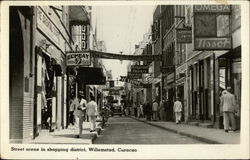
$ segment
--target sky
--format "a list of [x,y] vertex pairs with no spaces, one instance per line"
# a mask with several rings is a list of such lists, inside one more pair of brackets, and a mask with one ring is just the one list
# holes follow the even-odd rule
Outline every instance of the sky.
[[[97,36],[97,40],[105,40],[107,52],[115,53],[119,53],[121,51],[125,54],[133,54],[135,44],[139,44],[139,42],[143,40],[143,35],[148,32],[151,28],[153,13],[156,6],[130,5],[126,6],[96,6],[96,12]],[[114,80],[120,79],[120,76],[126,76],[127,72],[127,66],[130,61],[111,60],[103,59],[103,64],[107,70],[112,70],[112,75]],[[122,85],[121,82],[115,85]]]

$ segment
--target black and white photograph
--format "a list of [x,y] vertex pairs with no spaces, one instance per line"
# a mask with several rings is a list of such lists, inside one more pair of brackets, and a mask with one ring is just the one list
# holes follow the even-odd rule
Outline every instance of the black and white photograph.
[[121,2],[93,1],[80,2],[68,1],[43,3],[39,2],[5,1],[1,7],[1,86],[1,158],[6,159],[32,158],[81,159],[155,159],[162,158],[223,158],[234,159],[249,158],[249,2],[217,1],[210,3],[193,3],[185,1],[156,2],[148,1]]

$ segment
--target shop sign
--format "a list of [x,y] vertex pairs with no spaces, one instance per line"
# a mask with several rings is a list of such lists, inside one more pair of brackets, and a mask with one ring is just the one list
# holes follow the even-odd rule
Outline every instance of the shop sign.
[[131,72],[131,73],[140,74],[148,73],[148,69],[133,69],[132,67]]
[[145,69],[145,70],[149,68],[149,66],[147,65],[133,65],[132,64],[131,69]]
[[230,37],[216,38],[218,37],[212,38],[200,38],[196,37],[195,40],[194,46],[195,50],[220,50],[231,49],[232,47],[232,42]]
[[127,74],[127,78],[130,79],[142,79],[142,74],[137,74],[129,72]]
[[45,12],[41,9],[43,8],[37,7],[37,28],[39,28],[41,32],[43,32],[47,36],[54,42],[58,45],[59,45],[60,38],[60,34],[58,29],[57,28],[51,20],[52,19],[49,19]]
[[81,49],[83,50],[87,49],[87,39],[88,41],[87,36],[87,26],[86,25],[82,25],[81,28],[81,44],[82,42]]
[[192,43],[192,30],[190,29],[176,29],[177,41],[177,43]]
[[109,93],[109,95],[120,95],[120,94],[119,90],[110,90]]
[[194,5],[194,12],[199,13],[227,13],[231,11],[231,9],[230,5]]
[[90,53],[88,52],[70,52],[72,53],[67,53],[66,57],[67,65],[68,66],[89,66],[91,63]]

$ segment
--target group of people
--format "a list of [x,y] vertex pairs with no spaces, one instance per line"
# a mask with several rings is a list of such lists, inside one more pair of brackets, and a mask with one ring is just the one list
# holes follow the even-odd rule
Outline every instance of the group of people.
[[97,108],[97,104],[95,101],[95,97],[92,95],[90,95],[90,100],[88,103],[86,100],[84,97],[85,96],[80,96],[79,95],[80,99],[78,97],[74,97],[70,105],[70,113],[69,117],[70,119],[70,123],[75,126],[78,131],[78,135],[76,136],[77,138],[81,137],[82,133],[83,126],[83,122],[88,118],[88,120],[90,123],[90,132],[94,132],[96,128],[96,118],[98,114]]
[[[227,87],[221,94],[220,99],[220,104],[222,108],[223,116],[223,123],[225,132],[227,132],[230,130],[235,131],[237,130],[236,123],[235,115],[238,111],[238,109],[236,103],[235,95],[234,95],[231,87]],[[150,121],[151,119],[155,121],[159,119],[160,121],[161,119],[161,110],[166,108],[166,101],[163,99],[159,105],[157,101],[155,99],[152,104],[148,101],[148,102],[142,105],[143,116],[142,117],[146,116],[146,119]],[[173,109],[175,117],[175,120],[176,124],[180,124],[181,122],[183,107],[179,97],[177,97],[175,103],[174,101]],[[137,116],[140,118],[138,115]],[[230,126],[231,123],[231,128]]]
[[[134,107],[135,110],[134,115],[139,118],[145,118],[149,121],[154,120],[152,121],[163,120],[164,114],[166,111],[167,104],[166,100],[163,99],[159,104],[156,99],[155,101],[154,99],[153,103],[150,103],[148,100],[147,102],[136,107]],[[173,107],[174,107],[175,116],[176,124],[179,124],[181,121],[182,105],[179,97],[177,97]]]

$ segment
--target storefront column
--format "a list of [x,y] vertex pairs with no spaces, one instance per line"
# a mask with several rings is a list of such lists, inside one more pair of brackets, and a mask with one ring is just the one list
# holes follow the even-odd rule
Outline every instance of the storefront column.
[[215,92],[214,97],[215,95],[214,100],[215,100],[214,103],[214,108],[215,118],[215,122],[214,124],[215,128],[220,128],[220,119],[221,121],[219,110],[220,105],[219,92],[219,60],[217,57],[214,62],[214,90]]

